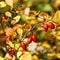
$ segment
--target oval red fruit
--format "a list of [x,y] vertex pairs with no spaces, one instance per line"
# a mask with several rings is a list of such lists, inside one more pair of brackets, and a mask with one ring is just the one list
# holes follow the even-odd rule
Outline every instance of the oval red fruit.
[[55,27],[55,25],[51,22],[49,22],[48,25],[49,28],[54,29]]
[[32,41],[32,37],[31,37],[30,38],[29,37],[27,41],[29,45]]
[[5,16],[2,16],[2,21],[7,21],[7,20]]
[[15,55],[15,50],[13,49],[11,49],[10,53],[12,56]]
[[26,44],[22,42],[21,46],[25,51],[26,49]]
[[44,31],[47,32],[48,30],[48,25],[46,24],[44,24]]
[[37,39],[36,35],[32,35],[32,39],[35,43],[37,40]]

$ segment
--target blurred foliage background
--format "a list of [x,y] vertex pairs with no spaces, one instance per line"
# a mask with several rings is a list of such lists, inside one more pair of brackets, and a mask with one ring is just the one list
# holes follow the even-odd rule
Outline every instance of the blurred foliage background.
[[[37,11],[46,12],[50,14],[54,13],[56,10],[60,10],[60,0],[14,0],[14,6],[16,3],[17,5],[23,5],[24,7],[30,7],[31,8],[31,10],[37,10]],[[19,1],[20,1],[20,2]],[[18,2],[19,2],[19,3]],[[16,6],[15,6],[16,7]]]
[[[50,15],[57,11],[56,10],[60,10],[60,0],[13,0],[14,3],[14,7],[16,9],[18,8],[18,6],[22,6],[23,8],[30,7],[31,10],[36,10],[36,11],[45,12],[49,13]],[[8,8],[5,7],[5,9],[3,9],[5,13],[5,10],[8,10]],[[0,8],[1,11],[3,10]],[[3,0],[0,0],[0,1],[3,1]],[[4,1],[5,1],[5,0]]]

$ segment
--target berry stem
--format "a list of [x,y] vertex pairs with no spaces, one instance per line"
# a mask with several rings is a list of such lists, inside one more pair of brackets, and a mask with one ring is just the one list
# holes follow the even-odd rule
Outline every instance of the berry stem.
[[19,38],[19,40],[23,41],[26,37],[29,32],[33,32],[33,31],[36,27],[36,26],[40,25],[38,26],[43,26],[44,24],[44,22],[40,22],[42,23],[37,23],[33,25],[33,27],[29,30],[31,31],[27,31],[22,38]]

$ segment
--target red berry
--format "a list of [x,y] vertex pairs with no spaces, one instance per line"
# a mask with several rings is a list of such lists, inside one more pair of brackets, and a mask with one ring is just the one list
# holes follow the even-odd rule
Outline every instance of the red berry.
[[54,29],[55,27],[55,25],[51,22],[49,22],[48,25],[49,28]]
[[48,30],[48,25],[46,24],[44,24],[44,31],[47,32]]
[[35,43],[37,40],[37,39],[36,35],[32,35],[32,39]]
[[2,21],[7,21],[7,20],[5,16],[2,16]]
[[26,49],[26,44],[24,43],[22,43],[21,46],[25,51]]
[[28,38],[28,41],[27,41],[29,45],[32,41],[32,37]]
[[13,49],[11,49],[10,53],[12,56],[15,55],[15,50]]

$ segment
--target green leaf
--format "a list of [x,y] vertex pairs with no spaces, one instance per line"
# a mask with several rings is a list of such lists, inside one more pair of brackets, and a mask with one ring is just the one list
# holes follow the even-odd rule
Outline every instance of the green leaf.
[[43,9],[44,4],[43,6],[43,4],[39,4],[37,7],[38,10],[42,11]]
[[43,22],[45,20],[39,17],[37,19],[38,22]]
[[12,13],[12,17],[14,17],[18,15],[17,13],[13,12]]
[[56,42],[57,43],[55,44],[60,46],[60,40],[57,40]]
[[30,21],[31,17],[28,16],[21,13],[20,14],[22,21],[26,21],[24,22]]
[[10,10],[10,8],[11,7],[7,6],[3,8],[0,8],[0,13],[5,13],[5,12]]
[[42,30],[39,31],[38,30],[36,34],[39,41],[43,40],[45,36],[45,32]]
[[7,27],[9,24],[8,22],[2,22],[3,26],[2,24],[3,28],[2,26],[3,29]]
[[48,60],[47,52],[43,54],[42,55],[43,60]]
[[14,9],[18,9],[17,8],[20,4],[20,2],[16,2],[18,3],[14,3],[13,6]]
[[49,4],[45,4],[43,8],[43,11],[47,12],[51,12],[52,10],[52,6]]
[[0,47],[0,56],[3,57],[4,57],[5,53]]

